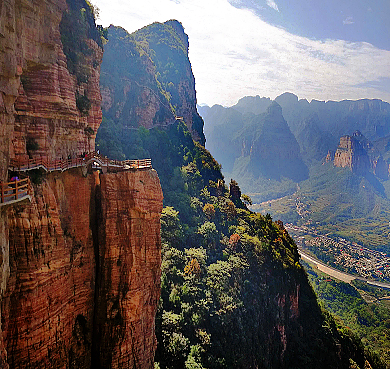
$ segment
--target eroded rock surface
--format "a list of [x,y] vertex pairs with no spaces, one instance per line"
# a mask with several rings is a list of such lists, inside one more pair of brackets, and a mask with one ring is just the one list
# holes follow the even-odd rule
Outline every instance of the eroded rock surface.
[[[159,217],[162,206],[162,194],[157,173],[150,169],[109,174],[91,172],[83,177],[81,167],[63,172],[35,173],[30,202],[24,201],[12,206],[0,206],[0,368],[90,368],[92,364],[105,368],[152,367],[155,347],[154,318],[159,296],[160,254]],[[43,156],[50,160],[76,156],[94,149],[96,132],[101,122],[99,75],[103,50],[90,7],[84,0],[49,0],[35,1],[5,0],[0,3],[0,138],[0,181],[9,180],[9,161],[16,158],[25,159]],[[120,313],[120,320],[116,319],[116,310]],[[93,353],[99,353],[98,357],[92,359]]]
[[97,284],[97,304],[100,308],[95,310],[95,321],[100,322],[94,326],[95,330],[94,337],[96,341],[94,356],[99,362],[95,367],[108,368],[152,368],[154,353],[157,345],[154,328],[154,319],[160,294],[161,241],[160,236],[160,214],[162,210],[162,193],[157,174],[154,170],[101,175],[101,214],[98,222],[99,230],[99,260]]

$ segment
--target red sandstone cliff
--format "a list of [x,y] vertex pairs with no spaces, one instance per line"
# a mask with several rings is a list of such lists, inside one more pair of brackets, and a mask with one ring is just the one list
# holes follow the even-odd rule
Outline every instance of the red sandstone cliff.
[[[0,109],[3,132],[1,145],[2,163],[2,179],[6,175],[8,158],[27,156],[32,141],[37,145],[29,151],[30,156],[42,155],[52,157],[57,157],[89,151],[94,145],[94,134],[88,135],[85,130],[88,126],[96,132],[101,120],[99,84],[99,73],[103,50],[94,39],[85,39],[85,43],[88,48],[88,56],[84,56],[78,67],[84,69],[89,81],[78,79],[77,73],[71,74],[67,67],[67,61],[61,40],[64,36],[60,31],[60,23],[63,17],[70,9],[65,0],[45,1],[35,3],[13,0],[6,0],[1,3],[0,48],[6,51],[0,55]],[[77,107],[77,95],[85,96],[90,102],[90,108],[87,115],[82,113]],[[82,32],[79,37],[86,37]]]
[[[40,174],[32,187],[31,200],[0,207],[0,299],[1,303],[0,350],[0,368],[90,368],[92,364],[103,368],[152,367],[155,347],[154,320],[159,294],[160,252],[159,217],[162,207],[162,194],[157,174],[152,169],[104,174],[90,173],[83,177],[81,168],[58,173]],[[101,120],[99,81],[100,64],[103,52],[97,36],[92,14],[84,0],[43,0],[38,2],[14,0],[0,1],[0,78],[0,181],[7,181],[9,159],[44,156],[50,159],[76,155],[94,148],[95,135]],[[70,26],[76,37],[69,32]]]
[[90,368],[93,349],[97,350],[94,356],[96,367],[113,368],[152,368],[155,347],[154,320],[159,294],[160,252],[160,227],[159,216],[162,209],[162,194],[157,174],[154,170],[135,171],[83,177],[80,168],[48,175],[43,185],[35,186],[31,204],[27,203],[9,208],[9,245],[10,275],[2,303],[2,326],[4,343],[10,367],[64,368],[69,367]]
[[110,368],[152,368],[155,349],[157,344],[154,329],[154,319],[160,294],[160,269],[161,261],[160,214],[162,210],[162,193],[156,171],[149,170],[105,175],[101,177],[101,212],[98,221],[99,233],[97,287],[96,303],[99,308],[95,310],[95,332],[94,358],[100,364],[93,367]]

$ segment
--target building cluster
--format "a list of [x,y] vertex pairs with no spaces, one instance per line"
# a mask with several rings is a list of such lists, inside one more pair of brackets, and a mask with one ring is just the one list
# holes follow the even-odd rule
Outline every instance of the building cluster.
[[332,238],[326,235],[320,235],[314,230],[306,226],[297,226],[290,224],[285,224],[285,227],[294,238],[297,244],[313,254],[319,259],[331,266],[348,273],[354,274],[364,278],[379,280],[390,281],[390,257],[384,252],[372,250],[353,242],[351,242],[340,237]]

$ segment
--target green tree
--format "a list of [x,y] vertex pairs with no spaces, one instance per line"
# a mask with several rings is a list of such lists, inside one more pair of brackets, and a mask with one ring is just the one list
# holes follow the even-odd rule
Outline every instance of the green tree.
[[218,237],[218,231],[216,225],[212,222],[207,221],[201,225],[198,229],[198,233],[202,235],[206,245],[214,245]]
[[179,246],[183,238],[182,225],[181,227],[179,216],[179,212],[172,207],[168,206],[169,207],[164,207],[161,216],[160,220],[161,224],[161,234],[162,238],[169,241],[172,245]]
[[252,205],[252,200],[248,195],[244,194],[242,194],[241,197],[242,201],[247,205]]

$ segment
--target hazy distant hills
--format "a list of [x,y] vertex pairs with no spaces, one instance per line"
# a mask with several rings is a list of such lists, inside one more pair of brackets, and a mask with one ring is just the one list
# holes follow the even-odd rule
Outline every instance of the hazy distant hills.
[[[269,212],[276,218],[286,221],[314,224],[322,230],[360,241],[368,245],[379,247],[389,245],[390,193],[389,169],[390,159],[390,104],[379,100],[367,100],[330,102],[299,100],[295,94],[284,93],[273,101],[267,98],[253,97],[244,97],[234,106],[227,108],[221,106],[201,107],[199,111],[205,122],[206,146],[222,165],[224,176],[236,178],[244,191],[250,194],[256,203],[273,199],[282,198],[268,207],[259,207],[264,211]],[[304,216],[298,215],[294,200],[296,196],[300,198],[306,210]]]
[[[246,168],[254,179],[280,180],[284,178],[298,182],[306,178],[308,173],[306,167],[323,160],[329,150],[336,151],[341,136],[350,135],[359,130],[364,137],[374,144],[377,140],[381,140],[379,154],[386,155],[387,136],[390,136],[390,104],[380,100],[334,101],[323,102],[314,100],[310,102],[304,99],[299,100],[297,96],[291,93],[284,93],[276,98],[274,102],[268,98],[252,97],[244,97],[234,106],[227,108],[217,105],[211,107],[200,107],[199,111],[205,121],[206,146],[221,164],[226,175],[241,172]],[[276,102],[281,107],[281,111],[275,110],[270,116],[269,107]],[[243,183],[244,189],[257,192],[253,184]],[[264,130],[264,121],[268,122]],[[288,123],[283,125],[283,120]]]

